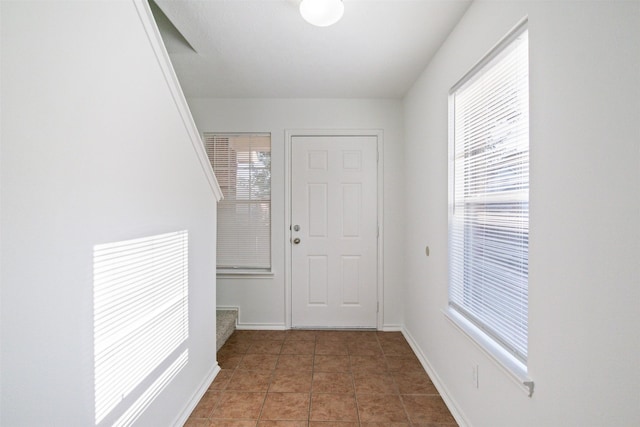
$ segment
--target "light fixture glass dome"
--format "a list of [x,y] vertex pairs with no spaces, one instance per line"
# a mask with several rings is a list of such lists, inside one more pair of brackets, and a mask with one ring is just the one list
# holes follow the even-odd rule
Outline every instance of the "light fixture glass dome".
[[316,26],[322,27],[329,26],[339,21],[343,15],[344,11],[344,5],[342,0],[303,0],[300,4],[300,12],[303,18],[308,22]]

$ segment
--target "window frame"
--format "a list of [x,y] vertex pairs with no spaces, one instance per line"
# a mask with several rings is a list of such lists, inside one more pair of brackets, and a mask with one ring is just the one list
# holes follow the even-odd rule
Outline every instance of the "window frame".
[[[503,368],[520,384],[524,386],[530,397],[533,392],[533,383],[528,376],[527,361],[515,356],[512,351],[499,340],[492,336],[462,310],[457,309],[452,301],[452,279],[451,274],[452,262],[452,255],[449,251],[448,263],[449,274],[448,281],[448,306],[444,313],[449,321],[473,341],[477,347],[487,354]],[[448,167],[449,175],[448,179],[449,215],[448,238],[449,248],[452,252],[452,229],[454,217],[455,195],[455,146],[456,142],[455,127],[455,105],[454,100],[456,93],[474,78],[484,72],[486,67],[494,65],[493,61],[509,48],[523,34],[528,32],[528,23],[526,17],[517,25],[449,90],[449,154]]]

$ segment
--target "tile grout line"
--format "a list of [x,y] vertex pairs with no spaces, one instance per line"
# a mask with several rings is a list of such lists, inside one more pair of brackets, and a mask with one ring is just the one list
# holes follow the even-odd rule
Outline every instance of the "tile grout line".
[[311,415],[312,411],[313,393],[313,382],[315,374],[315,361],[317,341],[317,334],[314,337],[314,342],[312,358],[312,363],[311,370],[312,368],[311,379],[311,383],[309,391],[309,405],[307,421],[307,426],[311,426]]
[[279,362],[280,355],[278,355],[278,357],[276,361],[276,365],[275,365],[270,374],[269,378],[269,382],[267,386],[262,404],[256,420],[256,426],[259,424],[265,407],[268,396],[269,390],[270,390],[274,375],[275,375],[275,366],[277,366],[278,360]]
[[359,405],[358,400],[358,395],[355,382],[355,376],[353,372],[353,368],[351,364],[351,356],[352,358],[351,349],[350,351],[347,345],[347,347],[349,368],[349,372],[351,376],[351,380],[352,382],[354,399],[356,406],[356,414],[357,422],[358,426],[361,426],[360,413]]

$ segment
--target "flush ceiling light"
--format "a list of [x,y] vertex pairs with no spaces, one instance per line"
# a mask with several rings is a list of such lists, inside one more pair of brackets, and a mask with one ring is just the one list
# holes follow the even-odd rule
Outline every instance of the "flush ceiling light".
[[303,18],[312,25],[323,27],[329,26],[336,23],[342,18],[344,11],[344,5],[342,0],[303,0],[300,4],[300,12]]

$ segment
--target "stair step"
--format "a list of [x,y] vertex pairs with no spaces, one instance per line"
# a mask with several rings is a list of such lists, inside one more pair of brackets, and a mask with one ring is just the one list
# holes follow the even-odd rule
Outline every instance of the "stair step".
[[220,310],[220,309],[216,311],[216,338],[217,350],[219,350],[222,346],[233,333],[235,331],[237,320],[238,314],[238,310]]

